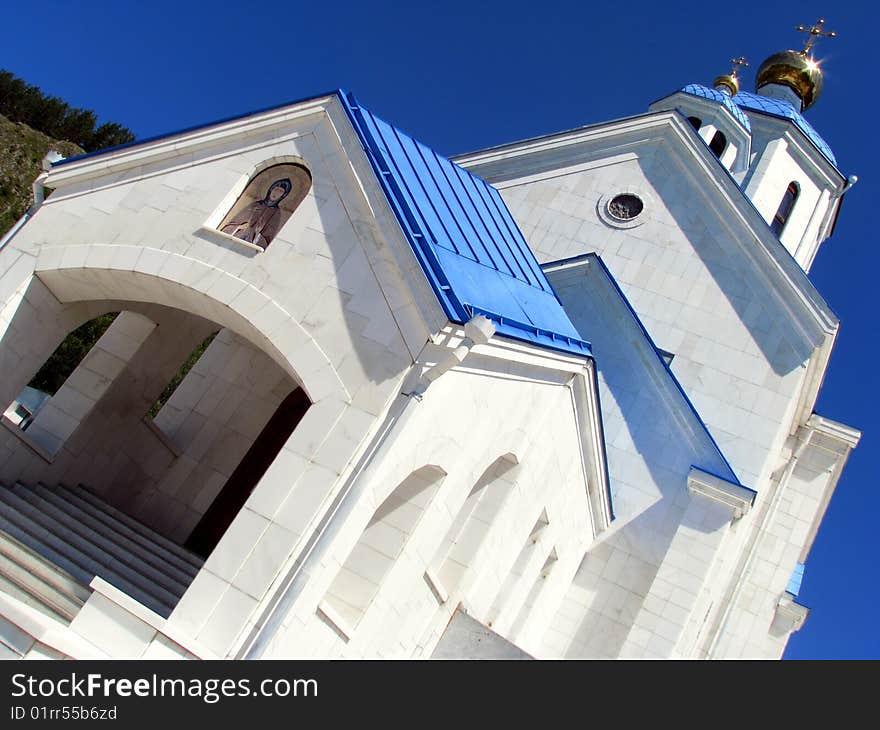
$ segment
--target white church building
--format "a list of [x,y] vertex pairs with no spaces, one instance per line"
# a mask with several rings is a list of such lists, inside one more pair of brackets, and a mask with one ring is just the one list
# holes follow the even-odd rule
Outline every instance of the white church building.
[[[447,159],[380,118],[341,91],[174,134],[51,163],[34,184],[36,204],[0,243],[0,512],[0,655],[11,657],[237,658],[490,657],[555,658],[778,658],[809,612],[796,600],[803,565],[858,431],[813,412],[839,322],[808,276],[818,249],[831,234],[843,195],[852,185],[803,113],[818,98],[822,79],[807,46],[768,57],[757,73],[757,93],[741,92],[735,73],[680,89],[636,115]],[[119,313],[83,359],[35,414],[15,416],[19,396],[70,331],[106,313]],[[184,362],[210,342],[168,398],[159,399]]]

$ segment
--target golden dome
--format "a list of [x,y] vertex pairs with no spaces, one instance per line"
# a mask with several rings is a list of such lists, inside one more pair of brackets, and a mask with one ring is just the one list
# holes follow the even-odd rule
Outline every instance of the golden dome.
[[805,53],[789,50],[773,54],[763,62],[757,71],[756,80],[756,89],[760,90],[763,86],[770,84],[777,84],[785,86],[793,90],[801,100],[801,111],[804,111],[815,103],[821,93],[823,81],[822,73],[817,63]]
[[739,91],[739,83],[735,74],[725,74],[716,78],[713,83],[713,88],[723,87],[719,90],[725,91],[734,97]]

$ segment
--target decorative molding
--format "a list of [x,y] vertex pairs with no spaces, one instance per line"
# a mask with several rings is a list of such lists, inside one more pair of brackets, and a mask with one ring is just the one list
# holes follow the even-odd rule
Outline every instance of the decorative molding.
[[680,112],[662,111],[617,120],[455,157],[455,162],[501,189],[564,174],[579,164],[588,163],[598,166],[625,153],[638,154],[638,150],[663,145],[668,154],[669,162],[691,181],[695,190],[717,214],[719,223],[727,229],[733,242],[738,243],[745,259],[751,261],[761,284],[774,294],[783,309],[789,313],[794,330],[815,348],[825,337],[836,332],[839,321],[802,269],[768,227],[764,219],[733,178],[719,163],[707,146],[694,134],[691,125]]
[[819,414],[813,413],[808,420],[806,426],[818,433],[841,442],[851,449],[857,446],[862,436],[862,432],[848,425],[820,416]]
[[773,622],[773,627],[776,631],[784,634],[788,634],[796,632],[802,627],[810,612],[808,608],[796,602],[794,596],[788,592],[784,592],[777,603],[775,616]]
[[[76,181],[109,174],[117,174],[125,170],[171,158],[181,157],[203,148],[263,134],[288,125],[293,121],[325,113],[327,106],[337,98],[332,94],[240,117],[227,121],[169,134],[152,140],[148,140],[113,150],[86,156],[82,159],[72,159],[50,169],[47,186],[56,189]],[[190,157],[186,164],[193,164]]]
[[750,489],[721,478],[692,466],[688,476],[688,488],[691,493],[702,496],[729,507],[733,512],[733,519],[738,519],[746,514],[754,503],[756,492]]
[[[650,218],[646,213],[654,204],[653,196],[642,186],[635,184],[629,184],[625,186],[612,188],[601,196],[597,203],[597,214],[601,221],[611,227],[621,229],[631,229],[642,225]],[[617,218],[610,213],[609,206],[610,202],[619,195],[632,195],[640,199],[643,205],[642,210],[632,218],[628,220]]]
[[[726,134],[729,143],[736,147],[736,156],[732,167],[735,172],[743,172],[748,169],[751,152],[751,144],[752,136],[726,107],[716,101],[707,99],[682,91],[678,91],[650,105],[648,111],[676,111],[686,117],[699,115],[703,126],[700,130],[693,130],[698,137],[703,127],[711,126]],[[708,146],[709,140],[703,139]]]
[[263,253],[265,249],[257,245],[226,233],[205,224],[199,227],[199,231],[210,236],[215,236],[244,248],[249,249],[256,253]]

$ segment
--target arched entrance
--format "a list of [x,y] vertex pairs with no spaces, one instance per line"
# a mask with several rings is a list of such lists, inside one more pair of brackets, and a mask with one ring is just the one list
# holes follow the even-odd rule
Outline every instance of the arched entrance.
[[[23,296],[3,310],[8,324],[0,334],[0,365],[5,369],[0,396],[10,402],[68,332],[96,315],[112,311],[121,313],[95,347],[93,362],[79,374],[83,383],[95,385],[91,404],[79,399],[80,420],[49,447],[32,443],[7,425],[0,440],[0,484],[34,491],[10,496],[9,502],[28,510],[52,511],[42,502],[67,499],[81,512],[98,510],[82,531],[57,537],[49,555],[58,555],[58,539],[79,545],[76,549],[95,561],[87,567],[98,575],[104,556],[113,556],[116,534],[124,532],[126,552],[115,573],[109,566],[106,579],[160,613],[168,615],[202,562],[178,551],[185,545],[205,558],[222,538],[263,475],[312,404],[309,391],[326,397],[339,383],[327,360],[299,325],[264,295],[240,280],[180,256],[155,251],[157,255],[117,267],[64,269],[56,265],[37,266],[37,274],[23,287]],[[146,417],[151,405],[195,346],[214,331],[220,332],[154,418]],[[159,553],[171,565],[173,590],[141,591],[132,561],[143,557],[147,579],[164,569],[155,558]],[[100,555],[90,555],[79,541],[90,537],[89,532],[99,531]],[[35,488],[81,490],[80,494],[36,494]],[[85,561],[72,553],[66,557],[82,569]]]

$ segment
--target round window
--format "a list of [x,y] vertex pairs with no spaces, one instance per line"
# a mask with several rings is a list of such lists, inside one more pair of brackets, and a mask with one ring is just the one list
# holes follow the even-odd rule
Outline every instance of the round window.
[[635,195],[627,193],[615,196],[609,202],[607,208],[610,215],[614,218],[620,221],[629,221],[633,219],[641,213],[644,207],[642,200]]

